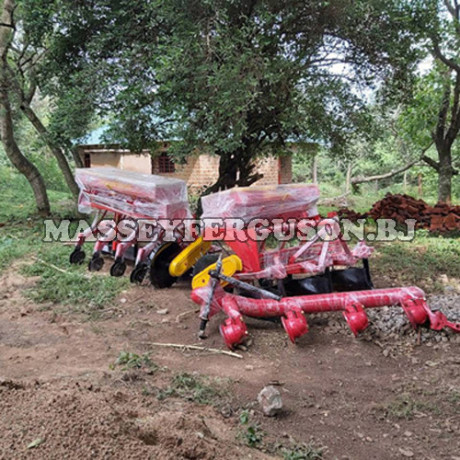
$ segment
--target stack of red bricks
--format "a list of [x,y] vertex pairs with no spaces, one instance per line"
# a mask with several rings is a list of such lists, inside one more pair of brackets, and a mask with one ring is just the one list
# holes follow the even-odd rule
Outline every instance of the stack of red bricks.
[[375,203],[368,215],[374,219],[384,218],[393,219],[402,224],[408,219],[416,219],[416,228],[428,229],[433,232],[442,233],[453,231],[460,230],[460,206],[453,206],[446,204],[438,204],[433,207],[429,205],[425,202],[403,194],[387,194],[383,199]]

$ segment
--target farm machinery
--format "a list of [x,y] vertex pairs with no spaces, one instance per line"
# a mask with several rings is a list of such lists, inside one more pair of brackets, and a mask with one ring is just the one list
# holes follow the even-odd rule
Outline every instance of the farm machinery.
[[176,280],[168,273],[169,261],[187,245],[183,242],[185,229],[184,224],[175,226],[172,235],[167,235],[165,228],[157,223],[160,219],[183,221],[191,216],[188,203],[186,183],[181,180],[111,168],[102,168],[76,169],[76,180],[80,188],[78,208],[81,213],[95,213],[91,226],[77,236],[74,249],[70,256],[70,263],[81,264],[85,260],[84,244],[90,237],[96,239],[88,267],[89,271],[100,271],[104,264],[103,254],[109,254],[115,259],[109,271],[112,276],[122,276],[126,269],[126,260],[134,260],[134,267],[130,276],[131,282],[141,282],[148,273],[150,280],[155,287],[168,287]]
[[[371,279],[368,259],[374,250],[361,241],[351,250],[342,235],[336,214],[331,213],[323,220],[318,214],[316,205],[320,191],[313,185],[282,185],[273,187],[238,188],[202,197],[203,219],[205,223],[217,218],[228,219],[238,217],[239,227],[203,228],[202,237],[193,244],[197,247],[219,239],[232,253],[226,256],[206,255],[196,262],[192,284],[192,300],[201,306],[199,337],[205,338],[206,323],[218,312],[223,311],[227,317],[219,329],[227,346],[233,348],[244,340],[248,332],[243,316],[264,319],[279,319],[292,342],[309,331],[306,314],[341,311],[355,337],[369,325],[366,309],[387,306],[401,306],[414,328],[424,324],[437,331],[446,327],[460,333],[460,324],[451,323],[440,311],[432,312],[427,305],[424,292],[417,287],[374,289]],[[290,229],[297,238],[281,238],[275,248],[268,248],[272,236],[284,236]],[[182,259],[193,251],[190,247],[176,257]],[[294,240],[296,245],[288,246]]]

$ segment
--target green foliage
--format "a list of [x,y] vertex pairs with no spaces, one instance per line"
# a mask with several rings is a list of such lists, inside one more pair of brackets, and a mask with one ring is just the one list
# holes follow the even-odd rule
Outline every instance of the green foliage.
[[139,369],[143,367],[147,367],[150,369],[155,369],[155,370],[159,367],[152,362],[148,354],[139,355],[131,352],[122,351],[112,367],[113,368],[116,366],[124,366],[122,370],[135,369]]
[[263,440],[264,434],[260,427],[257,423],[250,423],[250,414],[248,410],[243,410],[240,414],[239,420],[242,428],[239,433],[239,437],[242,438],[246,445],[253,448],[257,447],[261,444]]
[[316,447],[313,443],[298,445],[293,448],[282,448],[281,451],[284,460],[319,460],[323,458],[324,447]]
[[225,393],[221,382],[202,376],[186,373],[182,373],[174,376],[171,381],[170,385],[166,389],[160,390],[157,396],[160,401],[168,397],[178,397],[201,404],[208,404],[213,405],[217,404],[220,399],[224,397]]
[[88,276],[86,266],[68,265],[69,247],[52,243],[44,243],[38,252],[38,257],[46,262],[53,264],[67,272],[63,273],[38,261],[23,267],[22,272],[29,276],[41,276],[36,285],[27,292],[28,296],[38,302],[49,302],[71,306],[73,310],[97,316],[97,311],[112,302],[121,291],[128,286],[129,281],[125,278],[117,278],[104,275]]
[[[125,141],[134,151],[153,146],[159,138],[180,139],[171,148],[179,158],[204,145],[211,151],[231,161],[221,170],[221,179],[225,174],[229,185],[239,184],[244,185],[252,178],[251,159],[266,152],[286,150],[286,140],[321,139],[337,151],[342,151],[346,141],[356,129],[368,130],[369,119],[364,98],[359,95],[357,84],[369,84],[377,78],[402,79],[411,73],[413,60],[418,54],[412,38],[403,27],[405,19],[398,1],[283,2],[234,0],[185,2],[180,0],[131,3],[126,0],[102,0],[97,3],[62,0],[22,0],[25,28],[36,41],[49,43],[47,58],[38,75],[44,92],[58,98],[50,123],[53,132],[78,134],[75,130],[88,124],[87,117],[95,111],[113,120],[112,131],[117,141]],[[343,64],[343,71],[336,65]]]

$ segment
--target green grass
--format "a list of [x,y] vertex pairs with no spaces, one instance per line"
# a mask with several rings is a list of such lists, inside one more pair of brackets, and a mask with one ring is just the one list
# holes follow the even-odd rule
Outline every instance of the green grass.
[[392,400],[378,407],[385,415],[387,417],[396,419],[412,420],[417,412],[429,412],[437,415],[441,414],[440,410],[435,401],[425,401],[420,399],[409,393],[402,393]]
[[460,279],[460,240],[456,238],[430,236],[426,231],[417,231],[414,241],[410,242],[399,241],[380,243],[375,243],[376,251],[371,258],[371,270],[374,277],[379,278],[387,277],[402,285],[416,284],[428,291],[439,291],[444,289],[438,277],[443,273],[449,278],[455,278],[459,283]]
[[128,287],[129,283],[127,277],[117,278],[102,274],[93,274],[89,275],[85,264],[78,266],[69,264],[68,259],[71,248],[57,243],[43,243],[37,252],[37,257],[42,260],[66,271],[63,273],[37,260],[33,263],[22,267],[21,272],[27,276],[41,276],[35,287],[27,291],[26,295],[38,303],[49,302],[70,306],[73,310],[96,315],[98,310],[111,303],[122,290]]
[[[0,223],[22,222],[36,217],[36,207],[32,190],[26,179],[12,168],[3,166],[0,166],[0,199],[1,203],[0,210]],[[53,214],[58,217],[66,217],[75,216],[76,211],[75,206],[70,193],[48,190],[48,195]]]
[[157,396],[159,400],[163,400],[169,397],[177,397],[205,405],[217,405],[225,395],[225,389],[223,383],[219,380],[198,375],[194,375],[187,373],[182,373],[174,376],[173,377],[170,384],[167,388],[160,390]]

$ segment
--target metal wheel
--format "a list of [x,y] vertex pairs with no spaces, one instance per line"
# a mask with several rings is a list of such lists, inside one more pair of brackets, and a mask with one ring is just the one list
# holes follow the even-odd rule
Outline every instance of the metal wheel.
[[81,265],[83,262],[85,258],[85,252],[82,250],[80,246],[76,246],[74,250],[70,255],[69,260],[71,264],[76,264]]
[[146,275],[148,270],[148,265],[144,263],[141,263],[136,266],[135,266],[130,275],[130,282],[132,283],[136,283],[141,284],[145,278]]
[[165,243],[160,246],[153,256],[150,266],[149,277],[152,284],[155,288],[166,288],[171,286],[176,282],[177,278],[170,275],[169,270],[169,266],[171,262],[182,250],[178,243]]
[[89,271],[100,271],[102,268],[104,264],[104,260],[101,256],[100,253],[96,252],[97,253],[94,253],[90,261],[89,262],[88,267]]
[[126,270],[126,264],[124,261],[120,260],[116,260],[110,269],[110,275],[116,277],[122,277]]

